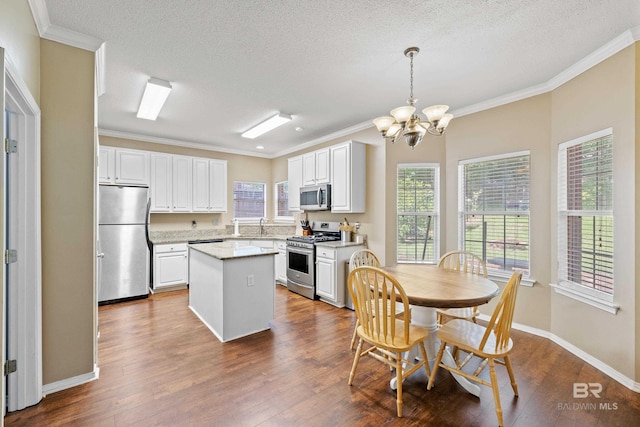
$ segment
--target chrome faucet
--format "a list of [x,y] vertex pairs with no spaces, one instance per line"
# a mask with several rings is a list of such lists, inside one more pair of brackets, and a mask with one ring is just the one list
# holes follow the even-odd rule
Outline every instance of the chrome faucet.
[[264,232],[265,222],[265,218],[261,216],[259,224],[260,226],[260,237],[262,237]]

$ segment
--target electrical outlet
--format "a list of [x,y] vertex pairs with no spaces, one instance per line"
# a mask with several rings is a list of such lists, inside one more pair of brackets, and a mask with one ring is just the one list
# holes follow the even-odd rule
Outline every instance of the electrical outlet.
[[216,226],[218,225],[218,219],[216,218],[214,218],[212,222],[213,225]]
[[249,287],[254,286],[254,275],[248,275],[247,278],[247,286]]

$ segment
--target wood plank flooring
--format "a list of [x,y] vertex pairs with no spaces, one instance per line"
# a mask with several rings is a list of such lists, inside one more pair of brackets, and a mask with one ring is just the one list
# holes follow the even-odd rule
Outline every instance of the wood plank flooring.
[[[361,360],[353,386],[346,385],[354,354],[348,348],[356,316],[349,310],[335,308],[319,301],[310,301],[277,285],[275,319],[270,330],[222,345],[188,308],[188,290],[153,295],[148,299],[99,307],[99,354],[100,378],[96,381],[46,396],[38,405],[6,415],[6,426],[378,426],[382,425],[433,426],[497,426],[491,390],[483,386],[480,399],[464,392],[445,370],[440,371],[434,388],[427,392],[425,373],[418,373],[406,380],[404,387],[404,419],[396,418],[395,393],[388,386],[392,374],[384,365],[369,358]],[[498,368],[505,425],[518,427],[561,426],[630,426],[640,424],[640,395],[628,389],[547,339],[514,330],[515,349],[511,357],[521,396],[514,398],[504,367]],[[576,399],[572,398],[574,382],[602,383],[601,398]]]

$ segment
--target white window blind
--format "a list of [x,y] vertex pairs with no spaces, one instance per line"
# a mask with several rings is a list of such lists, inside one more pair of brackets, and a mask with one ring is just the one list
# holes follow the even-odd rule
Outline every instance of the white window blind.
[[464,161],[459,163],[459,225],[460,247],[481,257],[485,261],[487,268],[495,273],[521,271],[526,278],[529,274],[530,266],[529,250],[530,156],[528,151],[505,155]]
[[613,247],[613,137],[610,129],[559,145],[558,160],[558,252],[559,266],[558,277],[561,284],[576,285],[613,295],[614,266]]
[[288,204],[288,181],[283,181],[275,184],[275,193],[276,219],[293,219],[292,213],[289,211]]
[[266,185],[263,183],[239,182],[234,182],[233,185],[234,209],[234,218],[257,219],[266,216]]
[[438,236],[439,224],[439,165],[429,164],[398,164],[397,172],[397,261],[409,263],[436,263],[439,256]]

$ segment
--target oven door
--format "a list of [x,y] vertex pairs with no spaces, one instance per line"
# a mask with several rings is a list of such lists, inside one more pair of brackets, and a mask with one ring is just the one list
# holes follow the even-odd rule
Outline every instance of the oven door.
[[287,246],[286,252],[287,258],[287,287],[291,290],[312,299],[315,297],[315,289],[314,285],[315,269],[314,250],[297,247]]

